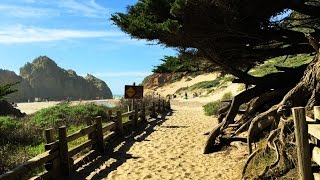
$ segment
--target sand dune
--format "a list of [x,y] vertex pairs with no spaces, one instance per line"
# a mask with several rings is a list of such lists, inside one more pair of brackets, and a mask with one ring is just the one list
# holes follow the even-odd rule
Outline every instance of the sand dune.
[[[181,79],[182,80],[169,84],[165,85],[156,89],[156,92],[162,96],[162,97],[166,97],[168,95],[175,94],[178,89],[186,87],[191,86],[200,82],[207,81],[211,81],[215,79],[219,76],[219,73],[207,73],[195,77],[188,81],[187,79],[189,78],[185,77]],[[201,96],[193,98],[190,92],[189,91],[188,101],[195,101],[199,102],[204,103],[212,102],[220,99],[226,93],[227,93],[231,92],[233,96],[238,94],[240,90],[239,90],[241,85],[239,84],[234,84],[230,82],[226,83],[226,88],[218,89],[207,95],[206,96],[204,92],[202,96]],[[185,94],[183,94],[179,97],[178,95],[178,98],[183,98]],[[149,92],[148,89],[147,92]]]

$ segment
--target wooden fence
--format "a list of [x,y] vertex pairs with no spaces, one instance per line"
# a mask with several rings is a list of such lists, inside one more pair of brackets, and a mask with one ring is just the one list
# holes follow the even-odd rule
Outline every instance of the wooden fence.
[[[105,143],[112,138],[123,136],[125,127],[132,126],[137,127],[140,122],[147,120],[147,116],[154,118],[170,109],[170,101],[160,100],[157,102],[152,102],[152,105],[146,107],[144,103],[142,103],[140,108],[134,103],[134,110],[123,113],[118,110],[114,116],[111,110],[109,112],[108,125],[102,126],[102,117],[97,117],[93,123],[90,119],[87,123],[88,126],[72,134],[67,136],[67,131],[65,126],[60,127],[58,130],[58,138],[56,141],[55,136],[54,129],[46,129],[45,131],[46,143],[44,147],[45,148],[45,152],[19,165],[13,169],[1,175],[0,179],[20,179],[37,168],[44,167],[46,171],[30,179],[56,179],[60,177],[66,177],[70,175],[72,171],[77,169],[85,163],[84,159],[91,159],[95,157],[99,154],[105,154]],[[86,135],[89,139],[85,142],[76,146],[71,149],[68,148],[68,143],[76,140]],[[131,117],[127,122],[122,122],[124,117]],[[85,150],[89,151],[79,157],[77,155]]]
[[297,148],[298,163],[299,173],[300,179],[305,180],[311,180],[313,179],[320,180],[320,176],[319,172],[312,172],[312,168],[311,165],[313,160],[320,167],[320,106],[314,106],[314,119],[310,118],[311,117],[306,116],[305,109],[304,107],[298,107],[292,108],[293,117],[294,121],[295,129],[296,144]]

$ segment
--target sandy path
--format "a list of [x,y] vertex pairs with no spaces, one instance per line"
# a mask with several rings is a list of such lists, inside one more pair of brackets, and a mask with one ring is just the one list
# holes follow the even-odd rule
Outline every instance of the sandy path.
[[137,136],[132,139],[134,142],[129,143],[125,150],[113,154],[110,159],[107,159],[84,177],[82,173],[82,178],[93,179],[128,180],[144,179],[161,180],[183,180],[188,179],[192,180],[233,179],[240,179],[240,172],[245,159],[245,147],[235,148],[237,147],[229,147],[224,150],[208,155],[202,155],[203,144],[205,144],[206,136],[202,134],[213,127],[216,122],[212,117],[208,117],[204,115],[200,103],[193,102],[191,103],[186,100],[174,100],[171,105],[175,112],[170,116],[166,116],[166,120],[162,122],[158,122],[153,128],[144,138],[140,139]]

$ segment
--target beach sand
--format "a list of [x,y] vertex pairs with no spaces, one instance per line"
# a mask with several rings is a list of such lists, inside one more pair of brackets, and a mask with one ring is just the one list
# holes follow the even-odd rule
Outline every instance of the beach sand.
[[[50,101],[48,102],[34,102],[26,103],[28,102],[22,103],[17,103],[17,107],[16,108],[23,112],[27,114],[32,114],[44,108],[46,108],[54,106],[62,102],[60,101]],[[119,102],[119,99],[104,99],[100,100],[95,100],[79,101],[71,101],[71,105],[75,105],[83,103],[95,103],[106,102],[115,103]]]
[[[150,119],[148,124],[144,127],[139,127],[134,134],[130,134],[126,136],[124,141],[116,142],[110,142],[115,144],[116,149],[106,147],[107,151],[106,155],[99,157],[92,162],[79,169],[72,179],[98,179],[121,180],[138,180],[142,179],[161,180],[221,180],[219,179],[234,180],[241,179],[241,171],[248,154],[245,146],[238,142],[237,146],[229,146],[217,152],[206,155],[202,154],[207,137],[204,133],[210,131],[217,124],[217,120],[213,117],[205,116],[201,105],[220,99],[226,92],[238,93],[239,84],[229,84],[227,88],[213,92],[210,96],[191,98],[187,99],[177,98],[171,101],[173,112],[164,118]],[[156,91],[164,97],[168,94],[173,94],[178,88],[189,86],[205,80],[212,80],[217,77],[217,73],[213,73],[195,77],[190,81],[183,80],[160,88]],[[39,103],[19,103],[18,108],[28,114],[33,113],[38,110],[47,107],[53,106],[60,102],[41,102]],[[81,102],[73,102],[74,105]]]
[[22,112],[27,114],[31,114],[39,110],[57,105],[57,104],[61,102],[56,101],[52,101],[50,102],[38,102],[22,103],[17,103],[17,107],[16,108],[20,110]]
[[206,155],[202,154],[203,147],[207,138],[203,133],[213,128],[217,124],[217,120],[212,117],[205,116],[201,107],[202,102],[190,101],[181,99],[179,100],[172,100],[172,105],[173,111],[172,115],[166,116],[165,120],[157,122],[152,129],[142,131],[143,135],[138,134],[133,137],[127,137],[125,141],[121,143],[125,148],[118,147],[111,155],[107,154],[109,158],[97,160],[94,168],[90,170],[86,169],[78,169],[79,174],[77,178],[96,179],[125,180],[138,180],[142,179],[163,180],[200,180],[241,179],[241,170],[246,158],[247,153],[244,146],[232,147],[234,146],[227,147],[221,151]]
[[[215,79],[219,76],[220,73],[207,73],[205,74],[199,75],[195,77],[190,80],[186,80],[189,78],[185,77],[180,80],[181,81],[174,82],[170,84],[165,85],[156,89],[156,93],[160,94],[162,97],[166,97],[167,95],[171,95],[181,88],[189,87],[200,82],[207,81],[211,81]],[[240,89],[241,84],[236,84],[229,82],[226,84],[226,88],[224,88],[218,89],[214,91],[207,95],[204,92],[202,96],[199,96],[194,98],[192,97],[192,93],[189,92],[188,96],[188,100],[189,102],[194,101],[204,103],[212,102],[221,99],[224,94],[230,92],[233,96],[238,94],[241,88]],[[178,94],[178,99],[184,97],[184,93],[182,93],[182,94],[179,98]],[[146,93],[150,93],[153,91],[147,90],[146,89]]]

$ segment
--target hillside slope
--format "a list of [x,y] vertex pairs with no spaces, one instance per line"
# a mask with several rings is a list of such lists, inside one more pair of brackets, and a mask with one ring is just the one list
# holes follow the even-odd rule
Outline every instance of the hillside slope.
[[[231,84],[232,77],[228,75],[223,75],[219,72],[214,73],[206,73],[198,75],[193,76],[185,74],[182,78],[173,82],[168,78],[168,74],[163,74],[165,75],[158,74],[150,76],[146,82],[144,87],[145,89],[145,94],[159,94],[164,97],[175,94],[177,98],[185,98],[185,92],[188,96],[188,101],[197,101],[205,103],[215,101],[220,99],[226,93],[230,93],[235,96],[239,91],[243,90],[244,86],[240,84]],[[158,82],[163,79],[168,79],[160,85],[153,82]],[[196,94],[199,96],[192,96]]]

